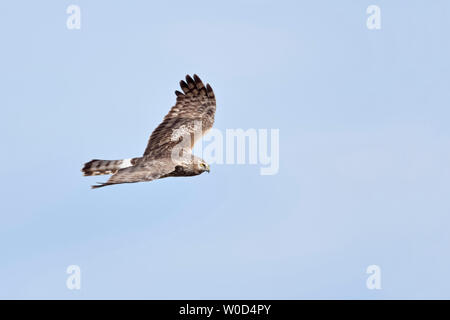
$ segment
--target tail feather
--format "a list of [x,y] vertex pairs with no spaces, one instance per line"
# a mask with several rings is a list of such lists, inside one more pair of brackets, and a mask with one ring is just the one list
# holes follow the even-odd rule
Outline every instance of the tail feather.
[[114,160],[103,160],[95,159],[88,162],[84,164],[84,166],[81,170],[85,176],[101,175],[108,174],[112,174],[116,173],[120,169],[130,167],[137,163],[138,158],[130,158],[132,159]]

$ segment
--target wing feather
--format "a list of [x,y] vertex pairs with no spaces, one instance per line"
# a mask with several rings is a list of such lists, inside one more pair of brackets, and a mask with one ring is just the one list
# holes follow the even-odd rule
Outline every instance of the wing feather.
[[174,171],[175,165],[170,158],[166,158],[168,159],[163,159],[146,161],[142,161],[136,165],[131,167],[125,168],[118,170],[115,174],[111,176],[107,182],[98,184],[91,187],[93,188],[98,188],[114,184],[131,183],[147,181],[151,181],[162,177]]
[[[183,92],[175,91],[176,97],[176,103],[165,117],[160,125],[152,132],[143,156],[154,158],[168,157],[175,146],[179,143],[189,134],[191,139],[190,144],[190,149],[192,149],[195,142],[213,126],[216,107],[216,102],[214,92],[209,84],[205,86],[201,80],[197,75],[191,76],[187,75],[185,80],[180,81],[180,87]],[[184,133],[178,137],[177,132]],[[199,124],[201,124],[201,132],[199,132]]]

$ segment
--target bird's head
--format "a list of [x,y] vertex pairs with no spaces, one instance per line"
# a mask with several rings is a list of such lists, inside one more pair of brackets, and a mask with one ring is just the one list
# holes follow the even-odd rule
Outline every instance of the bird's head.
[[202,159],[201,158],[194,155],[192,155],[192,159],[190,164],[189,165],[190,168],[189,169],[192,173],[193,175],[197,175],[201,174],[206,171],[207,172],[209,173],[210,171],[210,166]]
[[197,163],[197,170],[201,173],[205,172],[205,171],[209,173],[210,171],[210,167],[206,162],[202,160]]

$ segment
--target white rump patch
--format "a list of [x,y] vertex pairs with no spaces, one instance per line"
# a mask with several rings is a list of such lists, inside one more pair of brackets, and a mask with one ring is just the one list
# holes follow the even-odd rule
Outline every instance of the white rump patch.
[[121,164],[119,166],[120,169],[125,168],[132,166],[131,160],[133,159],[130,158],[128,159],[123,159]]

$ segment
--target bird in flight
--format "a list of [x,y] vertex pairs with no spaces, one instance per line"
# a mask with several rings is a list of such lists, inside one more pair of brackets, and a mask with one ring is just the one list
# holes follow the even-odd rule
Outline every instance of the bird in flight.
[[209,165],[202,159],[191,153],[194,144],[200,138],[213,126],[216,107],[215,94],[208,83],[205,87],[198,75],[192,76],[186,75],[186,81],[180,81],[180,85],[183,92],[175,91],[176,97],[176,103],[151,135],[143,155],[144,156],[120,160],[104,160],[94,159],[84,164],[82,171],[85,176],[112,174],[107,182],[92,186],[93,189],[116,184],[150,181],[167,177],[194,176],[210,170]]

